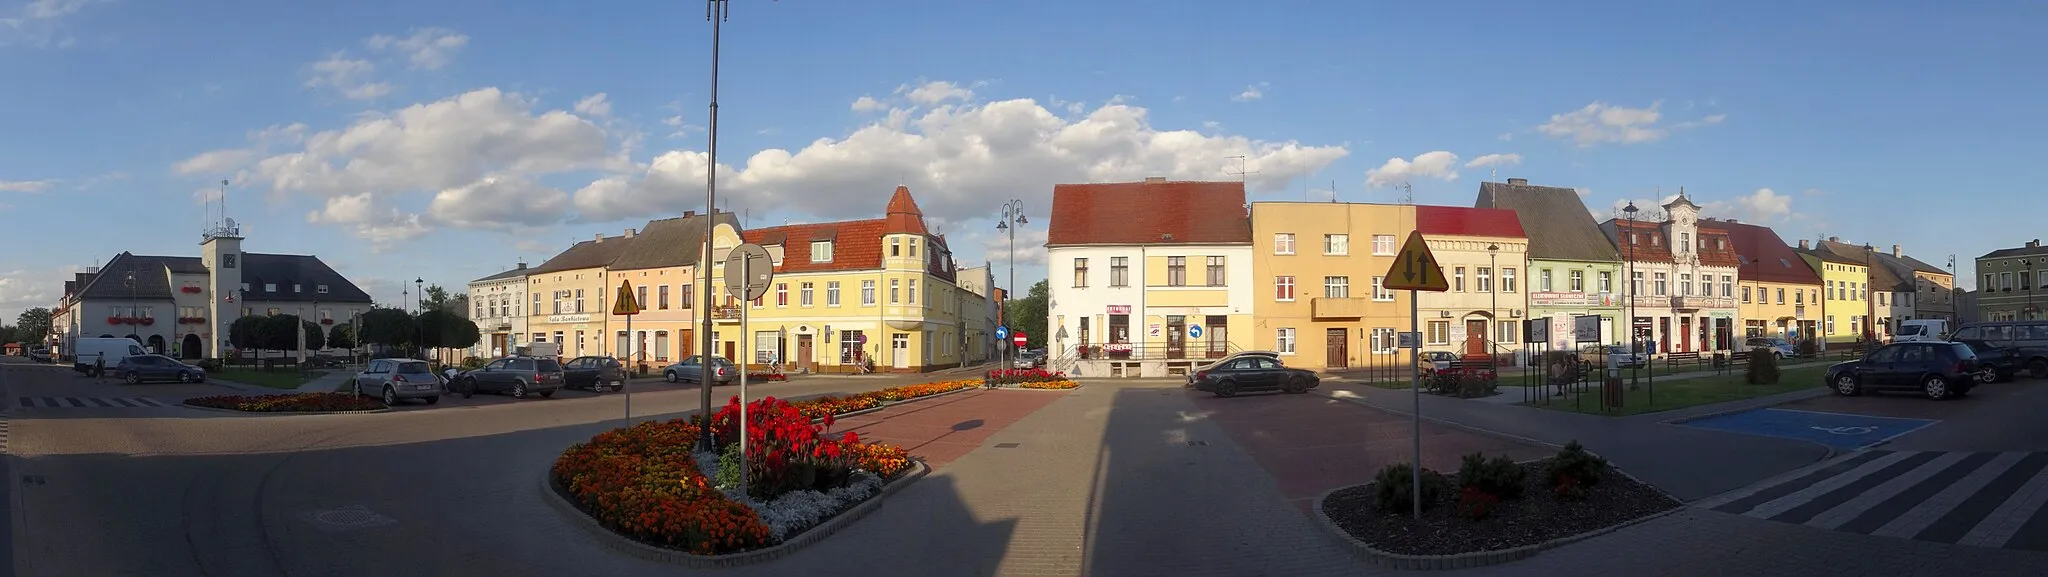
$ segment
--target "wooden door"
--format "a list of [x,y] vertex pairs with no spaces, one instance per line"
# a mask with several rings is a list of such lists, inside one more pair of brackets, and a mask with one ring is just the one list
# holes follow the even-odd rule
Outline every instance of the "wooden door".
[[724,343],[724,357],[736,364],[740,364],[741,359],[736,356],[736,342],[732,341],[728,341]]
[[1472,319],[1467,321],[1466,355],[1488,354],[1487,337],[1488,321],[1484,319]]
[[1348,367],[1348,329],[1340,328],[1326,329],[1326,367],[1332,369],[1339,369]]
[[810,370],[814,365],[814,348],[812,335],[798,335],[797,354],[797,365],[799,369]]
[[1184,316],[1169,316],[1167,320],[1166,349],[1167,359],[1181,359],[1185,357],[1185,338],[1186,322]]

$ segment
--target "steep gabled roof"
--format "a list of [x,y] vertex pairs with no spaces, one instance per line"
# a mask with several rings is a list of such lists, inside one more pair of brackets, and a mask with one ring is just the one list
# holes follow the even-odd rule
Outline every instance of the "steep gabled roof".
[[1802,258],[1771,228],[1752,224],[1722,221],[1717,223],[1727,234],[1738,256],[1738,274],[1743,279],[1765,282],[1816,285],[1822,284],[1822,280]]
[[[369,295],[315,256],[254,253],[242,253],[241,281],[250,284],[249,301],[288,301],[350,303],[369,303],[372,299]],[[278,284],[278,290],[274,292],[262,291],[268,283]],[[319,293],[316,288],[322,285],[328,286],[328,293]],[[300,290],[294,293],[290,287],[299,284]]]
[[[1671,263],[1675,261],[1668,246],[1663,243],[1664,234],[1662,223],[1649,221],[1632,221],[1620,219],[1611,219],[1600,224],[1601,230],[1616,245],[1618,254],[1623,261]],[[1632,232],[1636,235],[1637,243],[1630,245],[1628,236]]]
[[1866,251],[1863,247],[1830,240],[1821,240],[1819,248],[1858,264],[1876,264],[1870,274],[1872,288],[1891,287],[1891,291],[1917,291],[1916,283],[1912,282],[1912,266],[1901,259],[1874,250]]
[[703,249],[704,239],[716,223],[725,223],[737,228],[741,225],[733,212],[718,212],[714,217],[697,214],[651,221],[639,231],[620,255],[607,266],[614,270],[630,270],[686,266],[696,264]]
[[529,271],[529,275],[581,269],[607,267],[628,249],[635,238],[620,236],[614,236],[578,242],[566,250]]
[[1518,215],[1521,228],[1528,236],[1530,257],[1539,259],[1604,262],[1620,261],[1615,244],[1602,231],[1575,189],[1530,185],[1512,178],[1510,183],[1482,182],[1474,207],[1511,210]]
[[925,235],[929,232],[925,225],[922,213],[906,186],[897,186],[885,208],[885,219],[884,234],[908,234]]
[[[173,297],[169,274],[170,270],[163,261],[164,257],[135,255],[124,251],[105,264],[81,289],[83,299],[169,299]],[[131,275],[134,279],[132,283],[128,280]]]
[[[881,269],[882,263],[882,239],[887,223],[886,219],[859,220],[788,225],[744,231],[743,238],[746,242],[765,245],[780,244],[784,246],[782,263],[775,268],[777,273],[787,273],[865,270]],[[828,262],[811,262],[811,244],[819,241],[832,241],[832,260]],[[781,243],[764,242],[779,236]]]
[[1527,238],[1517,213],[1512,210],[1424,205],[1416,207],[1416,229],[1424,235],[1500,237],[1511,238]]
[[1094,184],[1060,184],[1055,186],[1046,247],[1112,244],[1250,244],[1252,231],[1242,182],[1198,182],[1149,180],[1142,182]]

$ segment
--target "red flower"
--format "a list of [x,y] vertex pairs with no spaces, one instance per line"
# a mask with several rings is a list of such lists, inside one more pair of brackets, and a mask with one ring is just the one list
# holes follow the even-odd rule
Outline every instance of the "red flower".
[[125,320],[124,318],[116,316],[111,316],[107,318],[107,323],[112,325],[116,325],[123,324]]

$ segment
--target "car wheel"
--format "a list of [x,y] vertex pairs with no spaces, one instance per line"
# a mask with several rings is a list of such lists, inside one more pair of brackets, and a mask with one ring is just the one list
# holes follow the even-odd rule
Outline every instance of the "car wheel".
[[381,397],[382,402],[388,406],[394,406],[398,404],[399,400],[392,386],[387,385],[383,387]]
[[1987,384],[1996,382],[1999,376],[1997,372],[1994,368],[1987,367],[1975,373],[1978,382]]
[[191,372],[180,372],[178,376],[178,381],[181,383],[190,383],[194,382],[194,378]]
[[1297,376],[1290,379],[1286,388],[1286,392],[1294,394],[1305,394],[1309,391],[1309,386],[1305,378]]
[[543,398],[551,398],[556,392],[552,390],[537,393]]
[[140,384],[142,380],[139,372],[130,371],[125,376],[125,382],[132,385],[136,384]]
[[673,371],[668,371],[664,372],[664,381],[672,384],[678,382],[678,375]]
[[1214,388],[1213,393],[1218,397],[1231,397],[1235,396],[1238,390],[1238,385],[1233,381],[1229,380],[1225,380],[1217,383]]
[[1860,386],[1856,379],[1853,375],[1843,374],[1836,378],[1833,388],[1834,392],[1842,396],[1856,396],[1860,394]]
[[472,377],[461,382],[461,394],[463,398],[471,398],[475,393],[477,389],[477,383]]
[[2028,364],[2028,368],[2033,377],[2038,378],[2048,378],[2048,360],[2038,359],[2033,359]]
[[1936,375],[1929,375],[1923,383],[1922,390],[1929,399],[1936,400],[1943,400],[1949,398],[1953,395],[1953,391],[1950,389],[1948,381],[1943,377]]
[[431,405],[437,404],[440,398],[439,396],[431,396],[427,397],[423,397],[426,404]]
[[523,399],[527,393],[526,384],[522,381],[516,381],[509,393],[512,398],[519,399]]

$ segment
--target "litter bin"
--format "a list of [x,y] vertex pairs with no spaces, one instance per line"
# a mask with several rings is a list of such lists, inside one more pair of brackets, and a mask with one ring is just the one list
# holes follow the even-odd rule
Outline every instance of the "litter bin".
[[1602,391],[1603,406],[1610,409],[1618,409],[1624,407],[1624,389],[1622,381],[1617,372],[1610,371],[1609,375],[1604,381]]

